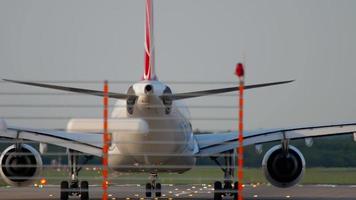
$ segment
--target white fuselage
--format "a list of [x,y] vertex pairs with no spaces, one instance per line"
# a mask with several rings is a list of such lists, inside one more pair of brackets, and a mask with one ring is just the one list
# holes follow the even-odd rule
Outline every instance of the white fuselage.
[[[145,80],[135,84],[129,88],[128,94],[134,94],[137,98],[131,102],[122,100],[118,100],[112,114],[112,118],[129,119],[140,119],[146,122],[148,126],[148,131],[144,133],[137,131],[138,133],[121,131],[112,132],[112,143],[109,152],[109,167],[117,171],[142,171],[155,173],[156,172],[176,172],[180,173],[190,169],[195,165],[196,159],[194,155],[198,149],[189,120],[189,112],[186,106],[182,102],[174,101],[169,105],[165,104],[160,96],[167,91],[168,86],[158,81],[149,81]],[[127,106],[132,105],[129,112]]]

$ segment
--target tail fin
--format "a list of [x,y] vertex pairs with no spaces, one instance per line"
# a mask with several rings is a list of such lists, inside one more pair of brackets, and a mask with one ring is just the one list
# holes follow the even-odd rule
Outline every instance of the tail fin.
[[146,12],[145,29],[145,64],[143,80],[156,80],[157,78],[155,73],[154,64],[155,59],[154,50],[154,32],[153,5],[153,0],[146,0],[146,4],[145,8]]

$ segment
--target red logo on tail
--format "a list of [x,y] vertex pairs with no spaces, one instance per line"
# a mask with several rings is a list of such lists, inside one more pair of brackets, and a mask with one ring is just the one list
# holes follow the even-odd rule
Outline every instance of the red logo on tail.
[[145,6],[146,11],[145,30],[145,56],[144,54],[145,64],[144,75],[143,79],[146,80],[155,80],[156,78],[154,70],[154,59],[153,38],[153,4],[152,0],[146,0],[146,8]]

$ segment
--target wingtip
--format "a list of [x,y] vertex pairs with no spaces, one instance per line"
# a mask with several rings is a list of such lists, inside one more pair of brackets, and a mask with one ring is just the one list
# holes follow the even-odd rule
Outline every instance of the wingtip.
[[19,81],[8,79],[2,79],[2,81],[15,83],[19,82]]

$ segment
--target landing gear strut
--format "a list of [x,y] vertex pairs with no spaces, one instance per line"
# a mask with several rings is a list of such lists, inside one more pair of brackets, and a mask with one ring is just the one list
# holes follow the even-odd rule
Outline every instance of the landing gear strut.
[[146,184],[146,197],[148,198],[152,197],[152,193],[153,195],[154,193],[155,197],[161,197],[161,184],[157,182],[158,176],[156,173],[151,173],[150,177],[151,181],[151,182]]
[[233,196],[235,200],[238,196],[237,187],[238,189],[238,182],[234,182],[235,172],[235,156],[234,151],[230,151],[232,152],[227,152],[224,156],[225,165],[221,165],[219,161],[218,161],[216,157],[210,158],[219,165],[224,174],[224,183],[223,183],[219,181],[214,182],[214,200],[221,200],[225,196]]
[[[69,196],[80,196],[80,200],[89,200],[89,185],[88,181],[81,181],[79,186],[78,172],[79,173],[82,168],[77,166],[78,160],[78,152],[77,152],[70,150],[68,152],[68,164],[70,167],[70,182],[66,181],[62,181],[60,185],[60,200],[68,200]],[[92,160],[92,156],[86,156],[84,161],[83,164],[86,164],[91,158]]]

